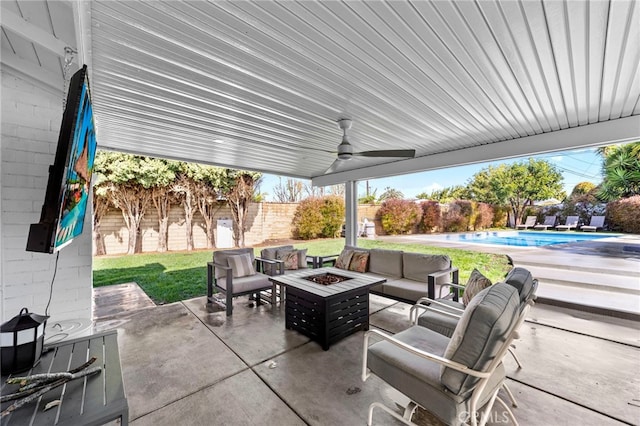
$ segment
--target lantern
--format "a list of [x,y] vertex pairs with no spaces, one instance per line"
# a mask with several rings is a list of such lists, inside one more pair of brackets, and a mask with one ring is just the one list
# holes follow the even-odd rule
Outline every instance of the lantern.
[[2,375],[10,374],[25,371],[36,365],[39,361],[42,354],[46,321],[49,317],[31,313],[29,313],[27,308],[23,308],[18,315],[0,326],[1,365]]

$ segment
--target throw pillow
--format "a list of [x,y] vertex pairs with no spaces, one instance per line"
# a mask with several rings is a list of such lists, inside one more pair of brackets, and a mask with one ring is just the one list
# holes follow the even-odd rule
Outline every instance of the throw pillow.
[[352,255],[351,260],[349,266],[349,270],[362,273],[366,272],[367,263],[369,256],[369,252],[363,251],[354,251]]
[[335,266],[337,268],[344,269],[348,269],[350,264],[353,253],[354,253],[353,250],[345,249],[341,252],[341,253],[336,261]]
[[492,284],[490,280],[483,275],[478,270],[474,268],[465,287],[463,298],[463,303],[466,307],[468,305],[472,298],[482,290],[491,286]]
[[297,270],[299,261],[298,260],[298,250],[289,250],[283,251],[279,250],[276,255],[276,259],[284,261],[284,270]]
[[308,249],[299,249],[297,250],[298,260],[298,268],[301,269],[307,268],[307,262],[306,258],[307,252]]
[[250,254],[246,253],[245,254],[235,255],[228,257],[228,264],[232,269],[233,277],[238,278],[257,274],[251,260]]

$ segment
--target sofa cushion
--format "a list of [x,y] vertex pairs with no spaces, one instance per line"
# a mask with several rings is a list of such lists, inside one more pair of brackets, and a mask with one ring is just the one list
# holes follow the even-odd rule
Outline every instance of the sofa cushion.
[[492,282],[475,268],[474,268],[465,286],[463,297],[463,305],[467,306],[472,298],[484,289],[492,285]]
[[532,275],[527,269],[520,267],[514,267],[507,275],[504,281],[517,289],[520,297],[520,301],[523,302],[530,299],[533,295],[535,289],[534,282]]
[[335,263],[335,267],[341,269],[348,269],[349,266],[351,261],[352,256],[354,252],[352,249],[350,249],[344,248],[338,257]]
[[363,273],[367,271],[367,267],[369,256],[369,252],[365,251],[358,251],[353,252],[348,269],[352,271],[359,272]]
[[[250,256],[252,264],[254,263],[254,253],[252,248],[239,248],[241,249],[222,250],[218,251],[214,251],[213,255],[213,259],[214,263],[219,264],[223,266],[230,266],[228,262],[228,257],[230,256],[248,253]],[[226,270],[219,268],[215,268],[215,279],[226,277]]]
[[247,252],[243,254],[233,255],[227,258],[229,267],[233,268],[232,269],[233,277],[235,278],[248,276],[255,275],[256,271],[255,271],[251,257]]
[[[402,271],[404,278],[422,282],[428,282],[428,274],[447,269],[449,268],[451,263],[449,257],[444,255],[434,255],[418,253],[410,253],[404,252],[402,256]],[[447,277],[443,277],[447,282]]]
[[297,270],[299,261],[298,260],[298,255],[297,250],[278,250],[276,253],[276,259],[284,261],[284,270]]
[[[493,360],[517,320],[519,303],[518,293],[514,286],[504,283],[498,283],[483,290],[471,300],[458,323],[444,354],[445,358],[460,363],[478,371],[484,371]],[[472,390],[479,379],[442,365],[441,370],[441,379],[444,386],[456,395],[463,396]]]
[[277,258],[277,251],[280,250],[292,250],[295,248],[291,245],[284,245],[286,246],[271,247],[262,249],[261,252],[260,257],[266,259],[272,260],[276,260]]
[[298,269],[303,269],[308,267],[306,258],[308,249],[299,249],[297,250],[298,260]]
[[403,275],[403,252],[396,250],[371,249],[369,259],[369,271],[373,273],[383,275],[383,276],[401,278]]

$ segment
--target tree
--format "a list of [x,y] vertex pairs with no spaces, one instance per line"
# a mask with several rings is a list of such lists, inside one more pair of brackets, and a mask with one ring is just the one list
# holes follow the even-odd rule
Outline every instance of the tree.
[[204,219],[205,225],[205,232],[207,236],[207,248],[213,248],[216,246],[215,237],[215,227],[216,229],[215,217],[218,212],[224,205],[223,201],[220,197],[224,185],[227,169],[211,166],[190,163],[186,168],[186,173],[194,181],[193,195],[196,207]]
[[597,188],[597,186],[591,182],[590,182],[584,181],[586,182],[581,182],[574,186],[574,187],[570,195],[570,197],[572,197],[589,194]]
[[192,166],[190,163],[181,163],[181,169],[172,185],[172,190],[183,207],[185,221],[186,243],[188,252],[194,249],[193,236],[193,218],[197,209],[196,202],[196,198],[197,184],[189,175],[188,169]]
[[379,199],[380,201],[384,201],[392,199],[402,199],[404,198],[404,194],[400,191],[396,189],[390,187],[386,187],[382,194],[380,195]]
[[377,189],[376,189],[372,192],[370,192],[366,195],[362,197],[358,198],[358,203],[361,204],[375,204],[377,199]]
[[289,178],[283,183],[281,176],[278,183],[274,188],[274,197],[275,201],[282,203],[295,203],[299,202],[302,198],[302,194],[304,189],[304,183],[299,180]]
[[599,151],[603,158],[603,174],[604,178],[597,195],[600,200],[608,202],[623,198],[627,198],[636,195],[640,195],[640,141],[623,145],[610,146],[602,148]]
[[120,209],[129,234],[127,254],[132,254],[140,251],[140,225],[146,209],[151,201],[151,193],[148,189],[152,186],[155,178],[148,168],[142,167],[146,157],[136,156],[122,153],[98,151],[94,164],[94,172],[103,175],[105,182],[105,189],[111,202],[116,208]]
[[433,190],[429,195],[425,192],[421,193],[416,196],[417,199],[423,199],[437,201],[443,204],[459,199],[466,199],[470,198],[468,192],[467,188],[464,186],[458,185],[456,186],[448,187],[437,190]]
[[529,160],[508,165],[502,164],[483,169],[472,177],[467,187],[472,198],[485,203],[499,205],[509,205],[517,224],[519,224],[526,206],[530,205],[535,201],[539,201],[551,198],[564,198],[562,187],[562,174],[549,161],[529,158]]
[[234,223],[234,239],[237,247],[245,247],[245,241],[246,223],[249,204],[253,199],[255,184],[261,177],[260,173],[238,170],[227,169],[225,181],[223,184],[223,192],[230,206]]
[[158,222],[158,252],[166,252],[168,248],[169,211],[172,202],[175,198],[170,191],[173,184],[176,178],[176,172],[179,168],[179,163],[174,161],[154,158],[146,158],[141,165],[149,176],[154,178],[151,187],[151,199],[156,209],[156,213]]

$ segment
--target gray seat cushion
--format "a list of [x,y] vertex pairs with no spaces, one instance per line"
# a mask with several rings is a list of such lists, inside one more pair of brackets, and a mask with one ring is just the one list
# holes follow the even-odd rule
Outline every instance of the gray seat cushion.
[[402,263],[403,251],[395,250],[371,249],[369,259],[369,271],[373,273],[389,277],[401,278],[403,275],[403,261]]
[[[494,359],[504,343],[506,337],[514,327],[518,317],[519,309],[519,296],[515,287],[505,283],[497,283],[479,293],[474,297],[466,308],[456,327],[445,353],[445,357],[479,371],[485,370]],[[443,384],[453,393],[463,397],[469,394],[479,379],[443,366],[441,379]]]
[[[458,397],[445,389],[440,382],[440,364],[424,359],[399,348],[388,342],[382,341],[369,346],[367,364],[370,370],[383,380],[431,412],[447,424],[459,424],[459,420],[465,411],[469,410],[468,401]],[[427,352],[442,356],[449,342],[448,338],[431,330],[418,326],[414,326],[393,336],[403,342]],[[490,396],[501,384],[505,376],[504,369],[500,365],[496,370],[480,399],[479,406],[485,405]]]
[[[451,337],[458,323],[459,319],[431,310],[427,310],[418,317],[418,325],[428,328],[447,337]],[[464,309],[465,307],[462,303],[453,301],[448,299],[438,299],[438,302],[460,309]],[[460,312],[448,309],[445,307],[438,305],[434,305],[433,307],[438,310],[451,312],[460,315]]]
[[[265,289],[272,288],[272,284],[269,280],[269,276],[261,273],[257,273],[254,275],[237,278],[233,278],[232,284],[233,286],[233,294],[238,294]],[[217,285],[226,291],[226,278],[217,279]]]
[[428,296],[428,287],[427,283],[404,279],[388,279],[388,281],[382,285],[384,294],[393,297],[411,301],[415,303],[419,298]]

